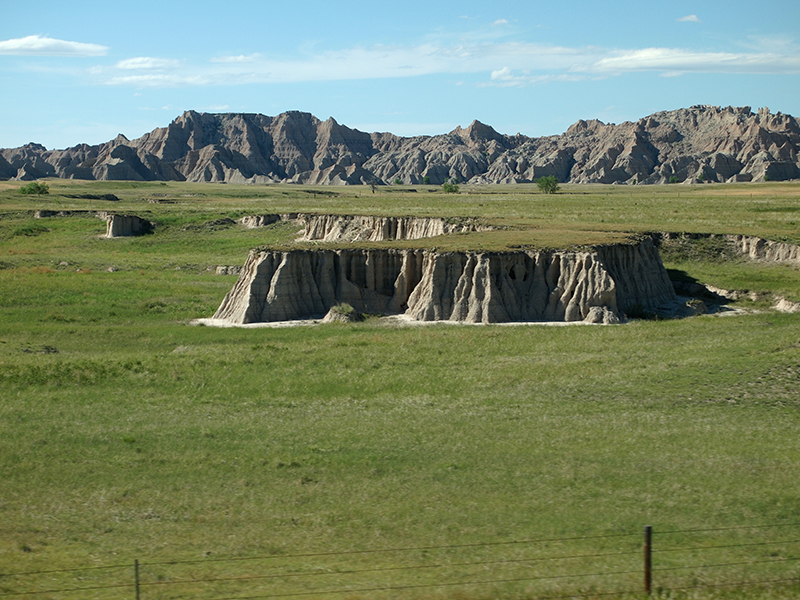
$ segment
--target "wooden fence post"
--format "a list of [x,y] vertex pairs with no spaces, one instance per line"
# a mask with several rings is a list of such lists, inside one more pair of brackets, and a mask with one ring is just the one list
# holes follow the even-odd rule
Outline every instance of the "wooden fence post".
[[134,564],[135,591],[135,599],[140,600],[139,572],[139,564],[138,559],[135,559]]
[[649,595],[652,593],[652,526],[644,526],[644,546],[643,550],[644,556],[644,592]]

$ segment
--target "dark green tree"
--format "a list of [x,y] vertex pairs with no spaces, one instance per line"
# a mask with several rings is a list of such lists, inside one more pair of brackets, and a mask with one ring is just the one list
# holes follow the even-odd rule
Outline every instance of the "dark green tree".
[[540,191],[546,194],[554,194],[559,191],[560,187],[558,181],[558,180],[555,176],[549,175],[551,176],[544,176],[535,181],[538,186]]

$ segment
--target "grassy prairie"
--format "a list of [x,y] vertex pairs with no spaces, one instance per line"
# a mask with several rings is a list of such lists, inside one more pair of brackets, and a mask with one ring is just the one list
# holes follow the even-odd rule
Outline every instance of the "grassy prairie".
[[[0,598],[133,598],[130,587],[20,596],[23,592],[131,584],[133,559],[142,562],[142,599],[268,597],[284,594],[345,598],[531,598],[641,589],[641,526],[655,526],[654,584],[658,589],[799,578],[800,450],[800,317],[765,311],[739,316],[636,322],[616,327],[388,326],[379,321],[286,329],[217,329],[187,326],[188,319],[212,314],[236,277],[212,275],[208,267],[241,264],[253,245],[289,243],[295,231],[285,225],[250,231],[221,221],[243,215],[287,211],[476,216],[513,226],[512,232],[549,231],[547,245],[586,243],[579,232],[600,236],[651,230],[744,233],[797,241],[798,184],[635,187],[566,187],[565,193],[545,198],[526,186],[465,189],[458,196],[426,191],[244,186],[51,181],[51,196],[32,198],[14,193],[18,182],[0,184]],[[800,285],[797,269],[677,255],[667,266],[715,286],[797,295]],[[91,217],[32,219],[33,209],[114,210],[147,216],[158,223],[154,235],[104,241],[104,222]],[[665,598],[793,598],[800,590],[795,582],[739,588],[708,588],[660,593]],[[110,565],[121,569],[25,575],[15,573]],[[306,554],[402,548],[414,551],[311,557]],[[65,196],[115,193],[119,202]],[[537,559],[579,555],[585,558],[554,562]],[[730,529],[772,524],[778,528]]]

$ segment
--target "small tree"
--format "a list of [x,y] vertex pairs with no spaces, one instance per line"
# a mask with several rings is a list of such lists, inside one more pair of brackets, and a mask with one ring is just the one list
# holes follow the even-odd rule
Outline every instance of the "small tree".
[[669,183],[671,184],[675,184],[679,183],[679,180],[677,176],[676,175],[672,175],[669,179]]
[[393,183],[395,185],[401,185],[402,183],[401,179],[398,177],[396,177]]
[[431,183],[431,179],[429,175],[425,175],[423,178],[423,184],[428,185],[432,184]]
[[540,191],[546,194],[553,194],[559,191],[560,187],[558,181],[558,180],[555,176],[549,175],[551,176],[544,176],[535,181],[538,186]]
[[452,180],[450,180],[445,182],[442,186],[442,190],[446,193],[459,193],[459,188],[457,184]]
[[49,194],[49,186],[45,183],[40,183],[34,181],[27,184],[19,188],[19,193],[24,194],[40,195]]

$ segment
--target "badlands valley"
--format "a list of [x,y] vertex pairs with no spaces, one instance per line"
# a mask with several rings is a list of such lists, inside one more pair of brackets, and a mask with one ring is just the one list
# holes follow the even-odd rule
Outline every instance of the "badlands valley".
[[[617,126],[581,121],[563,135],[537,139],[502,135],[479,123],[443,136],[408,138],[359,132],[297,112],[274,116],[188,114],[140,139],[52,151],[33,145],[0,152],[0,469],[0,596],[29,597],[134,597],[134,575],[144,598],[336,597],[461,598],[604,597],[642,590],[641,527],[655,527],[654,584],[662,598],[797,598],[800,369],[799,185],[796,181],[798,127],[794,118],[761,110],[692,107]],[[531,180],[556,175],[563,189],[544,195]],[[499,323],[596,323],[577,327],[499,327]],[[32,177],[49,186],[47,195],[19,193]],[[255,327],[288,319],[319,323],[312,327]],[[349,317],[360,312],[360,322],[321,323],[324,315]],[[191,326],[199,317],[242,327]],[[458,193],[445,193],[442,182],[458,178]]]

